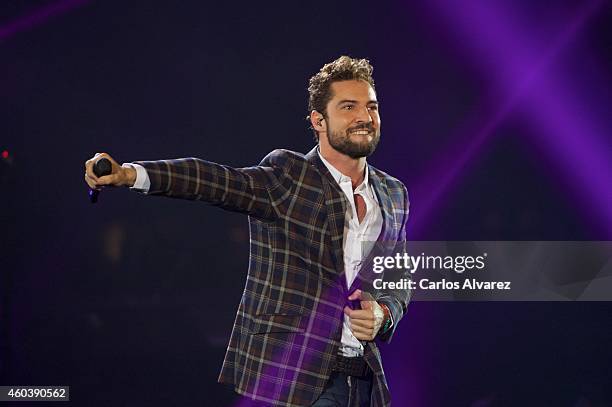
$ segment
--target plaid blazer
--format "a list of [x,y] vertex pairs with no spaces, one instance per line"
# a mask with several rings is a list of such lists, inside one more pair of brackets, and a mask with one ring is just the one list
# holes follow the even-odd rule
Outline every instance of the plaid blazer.
[[[319,157],[316,148],[305,155],[286,150],[276,150],[267,155],[257,167],[234,168],[193,158],[135,162],[145,167],[151,181],[149,194],[203,201],[227,210],[248,214],[250,229],[250,260],[246,284],[238,309],[219,379],[220,382],[231,384],[238,393],[267,404],[282,406],[309,406],[319,397],[331,373],[333,360],[340,346],[344,305],[348,305],[348,294],[359,287],[366,290],[374,276],[367,266],[362,268],[351,287],[347,287],[343,261],[343,236],[348,200]],[[369,165],[370,179],[382,210],[383,227],[378,241],[405,243],[405,227],[408,215],[408,198],[405,186],[398,180]],[[376,342],[366,342],[363,355],[374,374],[371,406],[390,406],[390,396]],[[389,306],[395,325],[378,339],[388,342],[406,309],[410,294],[407,290],[374,290],[373,297]],[[410,278],[407,271],[399,277]]]

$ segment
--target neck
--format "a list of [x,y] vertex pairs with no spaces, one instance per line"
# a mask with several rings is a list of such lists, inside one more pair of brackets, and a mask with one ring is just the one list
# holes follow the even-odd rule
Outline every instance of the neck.
[[337,151],[332,146],[327,143],[319,143],[320,152],[323,157],[326,160],[344,175],[350,177],[353,189],[362,183],[365,177],[365,172],[366,158],[363,157],[355,159]]

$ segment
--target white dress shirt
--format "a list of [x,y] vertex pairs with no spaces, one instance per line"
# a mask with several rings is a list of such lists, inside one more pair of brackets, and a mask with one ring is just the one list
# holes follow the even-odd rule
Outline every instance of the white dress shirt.
[[[351,286],[361,266],[363,260],[369,253],[373,244],[377,239],[382,229],[383,219],[381,210],[377,199],[372,187],[369,183],[369,175],[368,166],[365,167],[365,174],[363,182],[353,190],[350,177],[344,175],[323,158],[319,151],[319,156],[345,195],[349,204],[345,216],[343,240],[343,258],[347,287]],[[348,316],[344,314],[340,351],[343,355],[348,357],[363,356],[363,345],[352,333]],[[150,188],[150,179],[144,167],[137,164],[127,163],[122,166],[130,166],[136,170],[136,179],[134,185],[130,188],[146,194]],[[358,194],[362,196],[366,205],[366,213],[361,223],[359,222],[353,194]]]
[[[362,262],[367,256],[382,229],[383,219],[380,207],[373,189],[369,182],[369,173],[367,164],[365,168],[365,174],[363,182],[353,190],[351,178],[343,174],[321,156],[319,151],[319,156],[346,196],[349,204],[345,216],[343,247],[344,270],[347,282],[347,288],[351,286],[361,266]],[[341,343],[341,353],[348,357],[363,356],[363,344],[352,334],[348,315],[344,315]],[[361,223],[359,223],[354,197],[354,193],[362,196],[366,205],[366,213]]]
[[130,163],[124,163],[121,167],[130,167],[136,169],[136,179],[133,186],[129,188],[143,193],[147,193],[150,188],[150,179],[144,167],[138,164]]

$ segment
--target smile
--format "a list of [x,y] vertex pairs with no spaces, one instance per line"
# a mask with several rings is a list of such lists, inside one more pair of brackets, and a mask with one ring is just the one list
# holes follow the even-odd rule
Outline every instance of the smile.
[[357,131],[353,131],[349,133],[351,134],[366,135],[367,135],[371,133],[370,131],[366,130],[361,130]]

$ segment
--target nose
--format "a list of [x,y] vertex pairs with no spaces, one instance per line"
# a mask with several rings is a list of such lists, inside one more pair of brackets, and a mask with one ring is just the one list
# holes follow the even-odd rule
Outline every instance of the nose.
[[356,119],[357,123],[369,123],[374,121],[374,119],[372,115],[372,113],[368,107],[367,106],[365,107],[357,110]]

